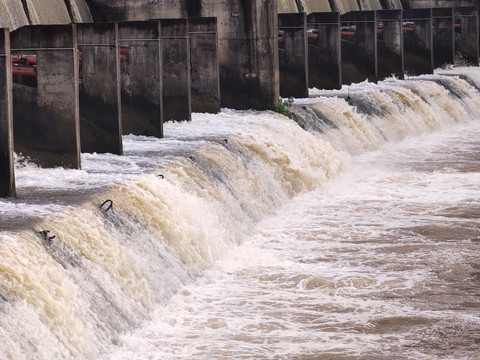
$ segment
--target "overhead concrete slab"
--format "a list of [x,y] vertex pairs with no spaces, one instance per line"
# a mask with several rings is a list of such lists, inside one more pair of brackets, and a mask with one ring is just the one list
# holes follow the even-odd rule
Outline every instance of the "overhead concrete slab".
[[0,28],[5,28],[10,29],[10,31],[16,30],[16,29],[29,24],[28,19],[25,13],[23,5],[21,0],[0,0]]

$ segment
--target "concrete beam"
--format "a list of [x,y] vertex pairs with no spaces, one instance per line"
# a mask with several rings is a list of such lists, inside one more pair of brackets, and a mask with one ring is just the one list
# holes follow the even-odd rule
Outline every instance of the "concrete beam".
[[278,41],[279,55],[280,96],[286,98],[290,97],[299,98],[303,98],[308,97],[308,67],[307,44],[306,17],[306,13],[293,13],[289,14],[278,14],[279,37]]
[[77,24],[78,49],[81,55],[79,96],[80,116],[81,147],[82,152],[93,153],[110,153],[119,155],[123,153],[122,138],[122,127],[120,93],[120,76],[118,42],[118,28],[116,23],[93,23],[91,24]]
[[179,121],[186,120],[191,120],[191,97],[190,60],[190,56],[188,36],[188,28],[186,19],[160,19],[161,29],[161,38],[163,73],[163,115],[164,121],[168,121],[175,120]]
[[191,110],[194,112],[218,113],[221,107],[220,96],[219,68],[218,49],[217,19],[213,17],[205,17],[201,18],[188,18],[188,31],[190,43],[191,85]]
[[340,12],[318,12],[307,15],[308,39],[308,79],[310,88],[327,89],[340,89],[342,85],[341,41],[340,22]]
[[10,51],[10,33],[8,29],[0,29],[0,197],[16,197],[14,166],[14,160],[13,155],[14,151],[13,136],[13,120],[12,85],[12,65]]
[[60,166],[72,168],[81,168],[80,143],[79,108],[79,82],[76,25],[42,25],[24,27],[11,34],[11,54],[32,56],[36,58],[36,76],[29,79],[14,79],[13,94],[15,151],[22,154],[42,166],[47,167],[55,167]]
[[403,14],[402,10],[377,10],[377,21],[378,25],[377,38],[378,79],[384,79],[393,75],[399,79],[404,79],[404,59],[403,36]]
[[376,83],[378,77],[377,54],[377,32],[376,11],[353,11],[345,14],[341,15],[342,35],[342,83],[346,85],[357,83],[367,80]]
[[457,59],[461,64],[479,66],[479,24],[477,7],[459,7],[454,8],[455,24],[455,51]]
[[119,40],[122,56],[120,64],[121,72],[121,92],[123,133],[148,136],[163,137],[163,104],[162,91],[163,81],[160,33],[160,21],[145,22],[137,21],[119,23]]
[[453,8],[432,8],[433,34],[433,46],[434,68],[442,67],[444,65],[454,63],[454,29]]
[[404,63],[405,73],[409,75],[432,74],[434,69],[433,54],[433,32],[432,9],[428,8],[426,9],[410,9],[404,10]]

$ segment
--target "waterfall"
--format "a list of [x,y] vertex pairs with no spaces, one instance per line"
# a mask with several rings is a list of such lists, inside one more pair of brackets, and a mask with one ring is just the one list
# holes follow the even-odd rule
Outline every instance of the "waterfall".
[[120,335],[137,327],[150,317],[155,307],[166,302],[185,285],[197,279],[228,251],[242,244],[258,223],[295,196],[320,188],[333,181],[349,164],[353,156],[381,148],[386,143],[399,141],[405,137],[434,132],[442,128],[474,120],[480,108],[480,97],[477,89],[480,79],[479,69],[444,70],[438,75],[411,77],[404,81],[389,79],[378,84],[361,83],[336,91],[313,90],[310,99],[297,99],[293,107],[295,121],[273,112],[223,110],[220,114],[195,114],[191,123],[165,123],[165,139],[136,136],[125,136],[125,155],[82,154],[83,170],[41,169],[17,155],[17,183],[19,196],[17,200],[0,199],[0,317],[0,359],[94,359],[118,341]]

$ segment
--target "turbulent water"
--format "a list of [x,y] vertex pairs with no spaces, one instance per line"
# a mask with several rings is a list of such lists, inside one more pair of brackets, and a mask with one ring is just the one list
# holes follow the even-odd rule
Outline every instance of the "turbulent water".
[[458,68],[400,81],[392,78],[377,85],[365,83],[334,91],[313,90],[311,98],[295,100],[296,121],[272,112],[222,110],[219,115],[194,114],[191,122],[165,124],[166,139],[134,136],[124,137],[125,156],[82,154],[83,170],[39,169],[18,155],[16,170],[18,200],[0,200],[0,359],[83,359],[122,360],[171,359],[475,359],[480,357],[480,121],[480,69]]

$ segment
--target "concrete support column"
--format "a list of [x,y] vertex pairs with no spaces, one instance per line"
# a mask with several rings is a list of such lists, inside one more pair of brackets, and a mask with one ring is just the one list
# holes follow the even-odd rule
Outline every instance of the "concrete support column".
[[417,8],[419,9],[410,9],[404,10],[404,63],[405,73],[409,75],[432,74],[434,69],[433,56],[433,50],[432,9]]
[[0,197],[15,197],[16,195],[13,152],[14,154],[13,131],[13,117],[12,82],[12,65],[10,51],[10,34],[8,29],[0,29]]
[[190,56],[188,36],[188,28],[186,19],[160,19],[161,29],[161,38],[163,73],[163,115],[164,121],[168,121],[175,120],[179,121],[186,120],[191,120],[191,93],[190,89],[191,85],[190,72]]
[[237,109],[255,109],[260,110],[275,109],[278,103],[279,93],[278,33],[277,0],[244,0],[240,1],[222,0],[211,1],[211,5],[203,5],[202,16],[216,16],[219,20],[219,43],[221,106]]
[[343,84],[347,85],[361,82],[365,80],[376,83],[378,75],[377,58],[377,32],[376,11],[353,11],[345,14],[341,15],[342,35],[342,80]]
[[188,18],[188,31],[190,43],[191,89],[191,102],[192,112],[213,113],[218,113],[221,107],[220,98],[219,64],[218,51],[217,19],[213,17],[204,17],[200,18]]
[[454,29],[453,8],[432,8],[433,32],[433,44],[434,64],[434,68],[441,67],[446,64],[454,64]]
[[81,168],[80,145],[79,104],[79,83],[76,25],[42,25],[25,27],[11,33],[11,49],[12,55],[27,55],[35,59],[36,76],[32,76],[31,79],[17,79],[13,87],[15,151],[28,157],[42,166],[49,167],[62,166],[72,168]]
[[307,15],[308,39],[308,72],[309,88],[315,87],[321,89],[340,89],[342,85],[342,67],[341,60],[342,56],[341,51],[340,12],[318,12]]
[[123,133],[148,136],[163,137],[163,101],[162,94],[163,78],[160,33],[160,21],[143,22],[137,21],[119,23],[120,64],[121,72],[121,92]]
[[96,23],[92,24],[77,24],[77,31],[78,47],[81,61],[80,66],[80,83],[79,92],[81,147],[83,152],[89,152],[123,154],[122,139],[122,130],[120,94],[120,78],[118,44],[118,29],[115,23]]
[[455,51],[458,61],[462,64],[477,66],[479,65],[479,24],[477,7],[459,7],[454,8],[455,24]]
[[279,37],[278,41],[279,55],[280,96],[286,98],[290,97],[299,98],[303,98],[308,97],[308,69],[307,46],[306,17],[306,13],[293,13],[289,14],[278,14]]
[[377,38],[378,79],[384,79],[393,75],[399,79],[404,79],[404,59],[403,36],[403,10],[377,10],[377,21],[378,25]]

